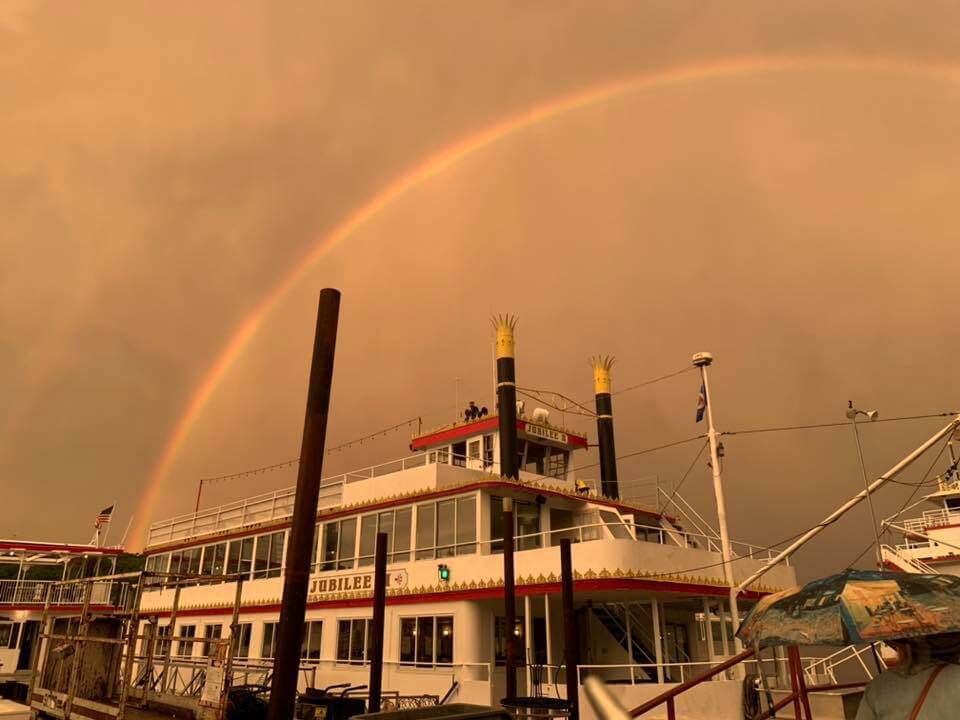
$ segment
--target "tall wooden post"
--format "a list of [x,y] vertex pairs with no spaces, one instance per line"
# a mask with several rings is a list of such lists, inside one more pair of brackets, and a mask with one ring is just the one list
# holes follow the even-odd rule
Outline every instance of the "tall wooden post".
[[504,520],[503,541],[504,589],[505,624],[506,643],[505,652],[505,690],[507,699],[514,699],[517,695],[516,678],[516,644],[515,629],[516,623],[514,559],[514,515],[512,498],[503,498],[503,516]]
[[294,714],[299,666],[300,650],[309,580],[312,545],[317,510],[333,371],[340,300],[339,290],[323,289],[320,296],[305,416],[296,493],[286,563],[280,615],[277,631],[277,648],[268,714],[269,720],[290,720]]
[[560,541],[561,576],[562,598],[565,639],[565,668],[567,691],[567,699],[570,706],[570,720],[579,720],[579,687],[578,676],[579,654],[579,639],[574,608],[574,597],[571,543],[570,539],[566,538]]
[[370,630],[373,634],[370,662],[370,668],[368,713],[380,712],[382,688],[383,666],[383,654],[385,622],[387,546],[388,535],[382,532],[377,534],[375,550],[373,612]]

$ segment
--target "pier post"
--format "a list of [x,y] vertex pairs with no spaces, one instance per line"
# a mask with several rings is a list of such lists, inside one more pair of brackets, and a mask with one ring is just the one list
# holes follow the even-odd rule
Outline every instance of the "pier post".
[[368,714],[380,712],[382,689],[384,636],[385,624],[387,546],[388,534],[381,532],[376,535],[374,570],[374,582],[373,611],[370,629],[373,635],[370,663]]
[[309,581],[313,534],[315,528],[333,372],[340,301],[340,291],[328,288],[322,290],[320,295],[306,407],[292,525],[284,575],[284,585],[277,634],[277,648],[268,713],[269,720],[289,720],[294,714],[301,644]]
[[517,697],[516,678],[516,644],[515,640],[516,610],[515,580],[514,569],[514,522],[513,499],[505,496],[503,503],[504,528],[503,533],[504,598],[506,647],[505,648],[505,692],[507,700]]
[[579,639],[574,608],[574,594],[571,543],[570,538],[563,538],[560,543],[561,576],[562,598],[564,625],[565,667],[567,694],[567,699],[570,706],[570,720],[579,720],[579,687],[578,676],[579,654]]

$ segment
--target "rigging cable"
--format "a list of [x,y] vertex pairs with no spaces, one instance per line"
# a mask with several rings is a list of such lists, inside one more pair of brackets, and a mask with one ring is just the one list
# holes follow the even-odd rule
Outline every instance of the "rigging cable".
[[662,510],[658,516],[662,518],[667,509],[687,479],[703,453],[703,452],[709,444],[709,439],[706,439],[699,449],[696,455],[679,482],[675,487],[666,501],[663,506],[663,512]]

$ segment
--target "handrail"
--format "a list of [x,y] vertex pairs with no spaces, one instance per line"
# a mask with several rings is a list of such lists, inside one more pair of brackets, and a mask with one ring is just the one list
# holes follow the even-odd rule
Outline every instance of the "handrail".
[[702,674],[678,685],[628,712],[631,717],[637,717],[646,713],[664,703],[668,703],[672,707],[674,697],[710,679],[754,655],[756,651],[751,648],[731,657]]

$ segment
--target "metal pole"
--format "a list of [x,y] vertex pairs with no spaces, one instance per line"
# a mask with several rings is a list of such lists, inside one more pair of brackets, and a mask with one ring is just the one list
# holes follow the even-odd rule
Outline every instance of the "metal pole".
[[[237,578],[230,630],[230,642],[227,649],[224,677],[223,692],[220,701],[221,718],[225,711],[227,698],[232,685],[232,675],[233,665],[236,653],[239,648],[240,637],[239,632],[240,628],[239,620],[244,580],[242,575]],[[296,656],[299,660],[299,651]]]
[[[713,482],[717,509],[724,575],[729,588],[729,595],[731,622],[735,632],[740,622],[737,600],[738,591],[734,578],[732,562],[732,554],[727,523],[727,518],[718,447],[718,434],[714,425],[707,369],[713,358],[708,353],[698,353],[694,358],[694,364],[700,367],[705,399]],[[743,649],[740,640],[734,636],[734,652],[738,653]]]
[[139,612],[144,579],[142,572],[136,586],[129,622],[125,662],[123,670],[117,720],[124,720],[126,712],[126,706],[129,695],[136,655],[136,645],[139,633]]
[[281,609],[277,632],[277,650],[272,681],[268,714],[269,720],[288,720],[293,717],[298,677],[300,650],[308,588],[313,535],[315,528],[333,371],[340,300],[339,290],[323,289],[320,295],[301,450],[292,526],[289,537]]
[[565,666],[567,698],[571,720],[579,720],[579,691],[578,676],[579,654],[579,642],[574,605],[574,592],[571,543],[570,538],[563,538],[560,543],[562,603],[564,624]]
[[503,533],[504,598],[506,634],[505,663],[505,691],[507,699],[512,699],[517,697],[516,676],[516,643],[515,628],[516,622],[514,560],[514,523],[513,502],[511,498],[505,496],[503,503],[504,528]]
[[64,720],[71,720],[73,704],[79,680],[79,674],[82,662],[89,625],[89,611],[93,582],[88,580],[84,585],[83,598],[83,603],[76,646],[76,650],[73,656],[67,696],[64,708]]
[[532,640],[533,636],[532,629],[532,618],[531,595],[525,595],[524,600],[524,653],[526,674],[526,692],[528,696],[532,696],[533,692],[533,683],[532,666],[534,658],[533,655]]
[[167,634],[168,638],[165,644],[161,688],[161,694],[167,691],[169,683],[169,673],[172,650],[173,636],[175,633],[175,627],[181,593],[182,583],[178,580],[175,588],[172,607],[167,627]]
[[[43,611],[42,611],[38,635],[36,641],[36,645],[31,654],[31,666],[27,697],[27,705],[32,707],[33,699],[33,692],[36,686],[40,655],[44,642],[44,635],[49,634],[46,627],[48,622],[50,608],[53,588],[53,582],[47,586]],[[46,645],[49,647],[49,640]]]
[[935,444],[960,426],[960,414],[951,422],[878,478],[866,488],[841,506],[817,525],[805,533],[761,568],[739,584],[736,590],[741,591],[782,561],[789,557],[807,542],[836,521],[870,494],[878,489],[913,463]]
[[[867,499],[872,520],[872,528],[876,544],[875,548],[878,566],[882,568],[883,564],[881,554],[879,528],[872,496],[868,491]],[[855,413],[851,419],[851,423],[856,442],[860,470],[865,488],[869,488],[869,480],[866,472],[861,443],[858,430],[858,426]]]
[[199,511],[202,489],[204,481],[202,478],[198,482],[198,489],[196,499],[195,508],[195,512]]
[[388,534],[381,532],[376,535],[374,570],[374,582],[373,611],[370,630],[373,634],[370,662],[368,713],[380,713],[381,705],[383,670],[383,660],[385,625],[387,546]]

